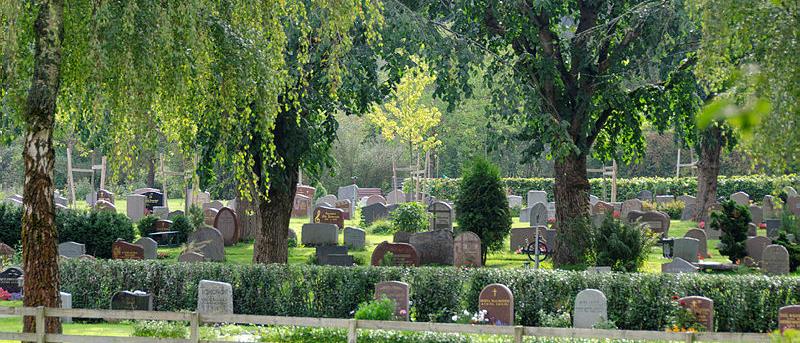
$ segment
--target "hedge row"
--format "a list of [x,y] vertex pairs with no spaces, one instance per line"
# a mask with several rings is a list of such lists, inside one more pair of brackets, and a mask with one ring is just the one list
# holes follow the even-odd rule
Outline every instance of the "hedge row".
[[535,326],[540,323],[539,309],[553,313],[559,309],[571,312],[576,294],[586,288],[598,288],[607,295],[609,316],[622,329],[662,330],[666,323],[672,296],[702,295],[714,299],[716,324],[719,331],[751,332],[766,332],[776,329],[778,310],[781,306],[800,303],[800,279],[789,277],[770,277],[751,275],[671,274],[592,274],[580,272],[524,269],[489,269],[369,267],[342,267],[287,265],[234,265],[207,263],[186,264],[157,261],[92,261],[70,260],[61,263],[62,291],[72,293],[74,308],[109,308],[111,295],[120,290],[142,290],[152,293],[156,310],[167,311],[195,310],[198,281],[205,279],[228,282],[233,285],[235,313],[245,314],[349,318],[358,304],[371,298],[376,282],[399,279],[411,285],[412,314],[418,322],[432,319],[446,321],[452,312],[467,310],[475,312],[480,289],[491,283],[507,284],[514,293],[517,324]]
[[[753,200],[760,201],[766,195],[778,195],[784,187],[791,186],[800,190],[800,176],[795,174],[780,176],[769,176],[763,175],[719,177],[718,194],[724,197],[739,191],[743,191],[749,194]],[[689,195],[696,195],[697,189],[697,179],[693,177],[668,178],[650,177],[617,179],[618,199],[628,199],[635,198],[641,190],[650,190],[656,194]],[[503,180],[508,188],[515,194],[525,196],[529,190],[542,190],[547,192],[549,201],[553,201],[553,194],[554,178],[505,178]],[[458,192],[459,179],[428,179],[423,181],[423,188],[435,197],[445,199],[455,199]],[[609,195],[611,188],[611,179],[594,178],[589,180],[593,194],[602,197],[604,190]],[[412,182],[406,182],[407,186]]]

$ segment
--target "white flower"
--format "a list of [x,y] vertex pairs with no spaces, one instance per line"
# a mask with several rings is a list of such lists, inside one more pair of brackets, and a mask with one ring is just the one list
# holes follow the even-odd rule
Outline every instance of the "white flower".
[[457,315],[453,315],[451,319],[453,320],[451,321],[456,321],[458,320],[458,316]]

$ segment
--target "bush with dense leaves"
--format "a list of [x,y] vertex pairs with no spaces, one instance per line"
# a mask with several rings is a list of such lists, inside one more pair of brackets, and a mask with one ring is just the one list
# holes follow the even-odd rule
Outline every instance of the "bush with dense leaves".
[[591,232],[592,248],[588,260],[598,266],[610,266],[614,271],[633,272],[638,271],[648,258],[648,254],[656,241],[656,236],[652,235],[648,229],[641,226],[628,225],[615,218],[609,213],[599,227],[592,228]]
[[502,248],[504,240],[510,233],[512,220],[507,197],[505,191],[505,187],[501,181],[499,169],[484,159],[475,159],[464,168],[463,175],[458,195],[455,202],[459,230],[473,232],[480,237],[482,244],[482,262],[486,261],[487,251],[496,251]]
[[136,224],[137,229],[141,237],[148,237],[150,234],[155,232],[155,224],[160,218],[154,215],[146,215],[139,220]]
[[12,247],[19,245],[21,238],[21,227],[22,207],[6,203],[0,203],[0,242],[4,243]]
[[188,337],[189,331],[185,324],[183,322],[169,321],[136,321],[133,326],[133,331],[131,335],[135,337],[173,338],[182,339]]
[[524,269],[402,267],[347,267],[292,265],[235,265],[216,263],[179,263],[160,261],[103,260],[89,261],[73,259],[60,262],[61,290],[73,294],[73,308],[108,309],[113,294],[122,290],[142,290],[153,294],[155,311],[194,311],[197,303],[197,286],[200,280],[213,280],[231,283],[233,287],[234,313],[266,315],[349,318],[360,303],[372,299],[376,282],[395,280],[410,284],[411,314],[418,321],[426,321],[440,313],[451,311],[450,316],[441,315],[437,320],[446,321],[454,313],[477,312],[479,292],[488,284],[503,283],[513,290],[517,325],[536,326],[541,324],[539,309],[552,313],[560,309],[572,314],[575,297],[579,291],[588,288],[600,289],[608,299],[608,317],[621,329],[646,330],[662,330],[668,322],[673,296],[703,295],[714,301],[717,331],[750,332],[767,332],[777,328],[777,309],[783,306],[800,303],[800,278],[785,276],[692,274],[588,273],[582,272]]
[[118,239],[122,239],[131,243],[135,238],[135,233],[133,225],[128,217],[122,214],[102,211],[87,211],[63,210],[58,212],[57,221],[61,221],[61,225],[58,229],[59,242],[75,241],[86,245],[86,253],[99,258],[112,258],[112,244]]
[[195,228],[190,220],[187,216],[181,215],[177,215],[172,219],[173,223],[170,228],[173,231],[178,231],[178,240],[181,244],[187,241],[189,235],[195,231]]
[[395,307],[396,305],[394,301],[384,296],[380,299],[367,301],[360,304],[354,315],[354,319],[373,320],[381,320],[385,321],[394,319]]
[[[272,327],[259,337],[259,342],[300,343],[318,342],[333,343],[344,343],[348,342],[346,329],[321,328],[295,327]],[[446,333],[424,332],[396,331],[376,330],[357,330],[357,342],[363,343],[468,343],[473,341],[468,336]]]
[[734,262],[741,261],[747,254],[746,245],[748,225],[751,221],[751,216],[748,208],[737,204],[731,200],[721,203],[722,211],[713,211],[711,215],[711,230],[721,230],[719,251],[723,255],[728,257],[730,261]]
[[389,219],[395,231],[414,232],[418,232],[425,231],[429,225],[429,214],[423,204],[415,202],[406,202],[398,205],[396,209],[390,213]]

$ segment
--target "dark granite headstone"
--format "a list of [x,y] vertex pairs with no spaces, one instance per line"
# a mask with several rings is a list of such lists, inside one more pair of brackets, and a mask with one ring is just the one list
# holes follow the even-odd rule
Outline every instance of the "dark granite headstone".
[[173,221],[160,219],[160,220],[155,221],[155,223],[153,224],[155,232],[166,232],[171,231],[171,227],[173,223]]
[[452,231],[453,227],[453,222],[454,216],[452,207],[448,204],[444,202],[440,201],[436,201],[428,207],[428,212],[432,213],[431,220],[431,230],[448,230]]
[[141,194],[141,195],[145,196],[145,207],[151,214],[153,211],[155,206],[164,206],[164,197],[163,193],[154,191],[149,191]]
[[509,326],[514,324],[514,298],[512,292],[507,286],[500,284],[490,284],[483,289],[479,295],[479,309],[486,312],[485,317],[491,325],[498,325]]
[[369,226],[375,221],[388,218],[389,214],[387,207],[382,203],[378,203],[370,205],[361,208],[362,218],[363,216],[364,225]]
[[22,293],[22,286],[20,283],[21,279],[24,275],[22,270],[18,268],[14,267],[9,267],[3,271],[0,275],[0,288],[10,293]]
[[203,255],[207,261],[214,261],[219,262],[225,260],[224,241],[221,233],[215,228],[206,226],[196,229],[196,231],[189,235],[188,240],[189,244],[193,245],[197,252]]
[[133,259],[140,260],[144,259],[144,248],[139,245],[133,244],[123,241],[115,241],[112,246],[112,259]]
[[303,224],[301,235],[302,244],[306,246],[333,245],[338,245],[338,230],[336,225],[323,223],[318,224]]
[[330,224],[334,224],[340,229],[344,229],[344,217],[343,212],[341,209],[324,206],[319,206],[314,209],[312,217],[312,223],[321,224],[321,223]]
[[321,245],[323,246],[317,246],[315,252],[316,257],[318,265],[325,265],[329,264],[328,259],[327,259],[329,255],[335,255],[333,254],[342,255],[346,255],[348,252],[348,248],[345,246]]
[[136,291],[137,292],[124,291],[115,293],[111,300],[111,310],[130,310],[153,311],[153,298],[152,294]]

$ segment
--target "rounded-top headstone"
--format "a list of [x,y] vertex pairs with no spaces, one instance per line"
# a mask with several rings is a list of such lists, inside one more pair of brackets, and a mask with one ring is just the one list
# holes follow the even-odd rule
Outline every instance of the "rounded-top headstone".
[[239,239],[239,223],[237,215],[233,209],[227,207],[223,207],[218,212],[214,221],[214,227],[218,229],[223,236],[225,246],[229,246],[238,243]]
[[224,240],[221,233],[216,228],[204,226],[199,228],[189,236],[188,240],[193,247],[209,261],[224,261],[225,257],[224,244]]
[[790,262],[788,250],[782,245],[773,244],[765,247],[762,254],[762,268],[769,274],[775,275],[786,274],[790,272]]
[[409,315],[409,286],[407,283],[396,281],[386,281],[375,284],[374,299],[379,300],[383,297],[393,300],[395,303],[395,316],[408,321]]
[[698,296],[681,297],[678,301],[681,306],[692,311],[693,312],[698,323],[702,324],[705,328],[705,331],[712,332],[714,331],[714,307],[713,300],[706,297]]
[[514,299],[513,294],[509,288],[502,284],[491,284],[483,288],[479,295],[479,310],[486,311],[485,317],[489,322],[489,324],[507,326],[514,324]]
[[384,241],[377,246],[374,250],[371,257],[371,266],[381,266],[384,260],[386,253],[391,252],[393,256],[393,266],[420,266],[420,258],[417,251],[413,245],[406,243],[391,243]]
[[578,328],[591,328],[596,324],[607,320],[607,298],[600,290],[594,289],[585,289],[578,293],[575,299],[574,315],[573,320],[573,327]]
[[465,266],[482,267],[482,261],[481,240],[479,236],[473,232],[469,231],[458,233],[454,240],[454,266]]
[[788,305],[780,308],[778,314],[778,326],[782,334],[786,329],[800,330],[800,305]]

